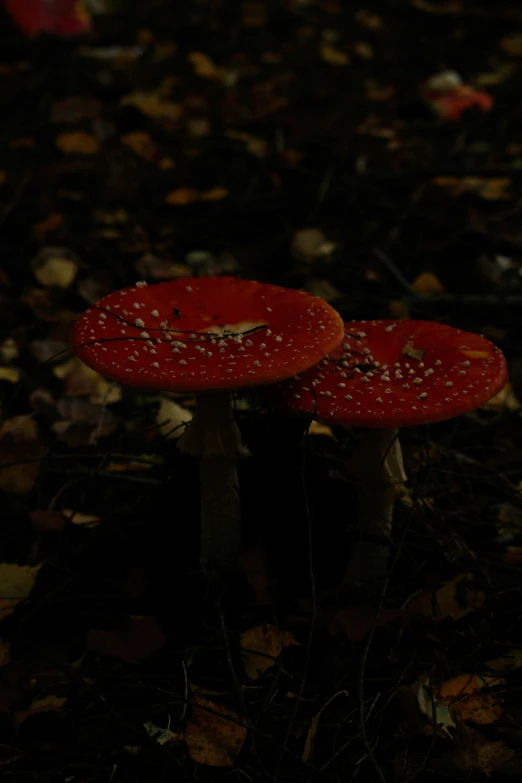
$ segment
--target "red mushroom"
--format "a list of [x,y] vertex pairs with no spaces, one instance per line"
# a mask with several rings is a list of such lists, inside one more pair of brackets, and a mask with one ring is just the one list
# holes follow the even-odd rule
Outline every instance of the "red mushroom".
[[272,383],[287,378],[312,366],[339,343],[343,334],[342,319],[325,301],[302,292],[230,277],[204,277],[179,280],[148,286],[144,283],[109,294],[81,315],[73,329],[72,348],[82,361],[105,376],[127,385],[149,390],[190,391],[196,395],[196,413],[179,442],[180,449],[200,457],[201,521],[202,525],[201,559],[205,568],[232,569],[237,567],[240,545],[240,513],[237,486],[236,460],[245,450],[232,415],[230,396],[232,390]]
[[[503,353],[484,337],[437,323],[420,321],[385,321],[346,322],[344,340],[330,355],[309,370],[277,386],[277,398],[285,410],[313,415],[324,423],[368,428],[361,457],[363,482],[360,507],[359,526],[362,536],[388,538],[391,532],[394,484],[402,483],[405,479],[397,428],[445,420],[478,408],[496,394],[507,382],[507,368]],[[354,548],[342,582],[356,589],[365,588],[382,578],[387,568],[388,546],[361,540]]]

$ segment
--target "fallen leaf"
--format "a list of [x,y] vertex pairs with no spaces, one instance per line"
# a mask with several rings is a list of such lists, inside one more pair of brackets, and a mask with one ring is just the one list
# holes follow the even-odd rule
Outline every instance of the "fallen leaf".
[[180,119],[184,113],[184,109],[182,105],[173,102],[165,98],[162,89],[150,92],[136,91],[125,96],[120,101],[120,105],[125,106],[133,106],[144,114],[155,119],[164,120],[174,122]]
[[490,739],[471,727],[464,725],[460,727],[458,740],[448,753],[453,768],[460,769],[468,776],[470,771],[477,770],[487,776],[498,770],[505,763],[516,755],[516,751],[507,747],[504,742]]
[[202,78],[218,80],[222,80],[224,76],[223,70],[217,67],[213,61],[208,56],[201,52],[193,52],[189,54],[187,59],[192,66],[195,74]]
[[204,201],[215,201],[223,199],[227,197],[229,192],[226,188],[222,187],[214,187],[207,191],[202,192],[200,195],[200,199]]
[[97,629],[88,630],[86,641],[86,648],[93,652],[118,658],[130,663],[144,659],[156,652],[165,644],[166,638],[156,618],[152,616],[130,616],[119,629],[112,631]]
[[321,59],[331,65],[338,67],[347,66],[350,62],[350,57],[348,53],[338,48],[327,42],[323,42],[319,45],[318,52]]
[[13,383],[18,383],[21,374],[19,368],[9,367],[0,367],[0,380],[4,380]]
[[503,683],[502,679],[481,675],[463,674],[442,683],[437,691],[437,695],[441,702],[447,705],[458,719],[462,721],[469,721],[480,724],[487,724],[494,723],[502,717],[503,709],[498,698],[489,692],[483,692],[483,689],[492,687]]
[[282,631],[276,627],[269,624],[262,624],[246,631],[241,634],[241,655],[245,672],[250,679],[259,679],[264,672],[273,666],[284,647],[300,645],[293,634],[287,631]]
[[53,231],[60,227],[63,223],[64,218],[62,214],[57,213],[53,213],[44,220],[32,226],[36,234],[44,235]]
[[156,157],[158,150],[152,139],[148,133],[136,131],[135,132],[124,134],[120,139],[122,145],[130,149],[140,157],[150,162]]
[[179,438],[183,433],[185,429],[184,425],[191,421],[193,414],[188,410],[166,396],[160,396],[160,404],[156,418],[156,424],[161,435],[167,439],[172,438]]
[[99,145],[96,137],[92,134],[81,131],[73,131],[64,133],[58,135],[55,140],[55,144],[61,152],[67,155],[96,155],[99,150]]
[[102,521],[99,517],[94,515],[81,513],[72,509],[62,509],[62,514],[71,524],[88,528],[98,527]]
[[522,667],[522,648],[514,648],[510,650],[502,657],[486,662],[486,666],[491,670],[501,674],[507,673],[519,668]]
[[224,767],[232,767],[246,739],[247,731],[242,718],[236,713],[221,704],[210,701],[198,693],[191,690],[191,699],[192,707],[190,717],[180,737],[185,741],[190,758],[195,762],[209,766]]
[[12,614],[17,605],[29,596],[34,586],[38,574],[43,564],[41,563],[35,566],[21,565],[14,563],[0,563],[0,621]]
[[457,620],[481,607],[485,600],[485,593],[468,586],[468,582],[473,581],[473,573],[460,574],[436,590],[424,590],[407,601],[404,607],[407,616],[413,617],[417,614],[426,614],[438,622],[450,617]]
[[432,724],[435,721],[438,730],[450,738],[454,738],[452,730],[457,727],[447,705],[439,703],[430,685],[429,677],[419,679],[415,687],[418,705],[421,711]]
[[320,718],[323,712],[336,697],[340,695],[349,696],[348,691],[345,690],[335,693],[311,720],[311,724],[306,738],[302,756],[303,761],[310,763],[312,762],[316,736],[319,725]]
[[78,270],[78,264],[72,259],[53,254],[49,252],[37,257],[33,262],[32,266],[34,275],[40,284],[44,286],[65,289],[69,287],[73,281]]
[[467,193],[472,193],[488,201],[493,201],[510,199],[511,195],[508,190],[512,183],[510,177],[492,178],[470,177],[457,178],[447,177],[437,177],[432,180],[433,184],[443,188],[453,197],[457,197]]
[[383,609],[376,618],[375,607],[369,605],[360,604],[341,608],[334,613],[328,621],[328,630],[333,635],[338,635],[343,634],[353,641],[361,641],[374,626],[380,626],[393,621],[402,615],[401,610]]
[[170,192],[165,198],[165,203],[172,205],[185,205],[197,202],[199,198],[199,194],[197,190],[186,188],[179,188]]
[[19,730],[23,722],[28,718],[38,714],[57,711],[61,709],[67,701],[66,697],[59,697],[54,695],[50,695],[33,701],[28,709],[24,710],[15,711],[13,717],[13,729],[16,734]]
[[412,287],[419,295],[424,296],[441,294],[445,293],[444,287],[436,275],[432,273],[427,272],[419,274],[412,284]]
[[40,438],[35,420],[30,416],[16,416],[4,421],[0,428],[0,451],[2,455],[0,465],[0,490],[14,494],[25,494],[33,488],[40,470],[40,460],[45,450]]

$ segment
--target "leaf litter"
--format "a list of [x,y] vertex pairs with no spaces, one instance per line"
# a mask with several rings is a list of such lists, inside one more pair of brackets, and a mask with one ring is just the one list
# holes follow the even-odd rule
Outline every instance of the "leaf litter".
[[[7,91],[28,96],[6,113],[6,152],[0,166],[2,238],[0,368],[0,452],[1,551],[0,707],[5,725],[0,764],[12,774],[97,780],[215,779],[226,772],[283,781],[301,779],[470,779],[522,774],[517,687],[521,661],[519,573],[522,560],[519,334],[515,316],[522,300],[521,239],[516,203],[522,152],[516,130],[520,112],[515,90],[520,58],[519,33],[505,26],[515,7],[468,9],[461,3],[414,2],[399,15],[385,4],[377,13],[336,2],[201,4],[202,12],[160,0],[136,16],[112,3],[91,21],[95,37],[63,46],[56,38],[13,38],[12,53],[0,65]],[[241,572],[218,599],[208,593],[198,570],[196,465],[177,453],[175,441],[193,413],[191,397],[138,393],[107,382],[67,354],[70,327],[86,304],[141,277],[150,282],[202,274],[237,274],[311,291],[333,302],[346,320],[379,317],[435,319],[492,336],[509,356],[512,382],[484,409],[464,419],[402,434],[410,481],[396,504],[395,560],[384,597],[339,595],[338,584],[357,519],[357,433],[281,420],[247,395],[236,401],[236,414],[253,456],[240,465],[245,541]],[[425,47],[436,23],[446,44],[443,59]]]

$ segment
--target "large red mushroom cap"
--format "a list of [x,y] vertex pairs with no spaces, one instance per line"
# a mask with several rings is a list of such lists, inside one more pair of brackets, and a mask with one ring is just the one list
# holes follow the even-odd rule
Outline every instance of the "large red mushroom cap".
[[434,322],[377,320],[346,323],[344,341],[326,358],[302,374],[277,386],[276,397],[285,409],[315,416],[320,421],[347,426],[382,428],[406,426],[446,420],[478,408],[502,389],[507,380],[507,368],[503,353],[489,341],[481,336]]
[[126,385],[147,389],[179,391],[197,391],[244,388],[276,382],[301,372],[319,361],[343,339],[343,323],[337,312],[321,299],[302,292],[267,284],[227,277],[203,277],[176,280],[149,286],[143,283],[108,295],[81,315],[73,329],[72,348],[83,362],[103,375]]

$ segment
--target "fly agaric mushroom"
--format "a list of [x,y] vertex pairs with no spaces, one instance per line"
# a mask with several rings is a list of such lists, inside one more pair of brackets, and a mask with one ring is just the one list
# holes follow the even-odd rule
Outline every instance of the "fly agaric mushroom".
[[498,392],[507,382],[507,368],[503,353],[484,337],[434,322],[376,320],[346,323],[344,340],[328,357],[295,378],[276,385],[277,400],[285,410],[313,415],[323,423],[367,428],[361,456],[362,486],[359,517],[359,527],[362,538],[353,549],[342,583],[356,591],[375,585],[386,573],[389,547],[374,540],[389,538],[391,532],[394,486],[406,480],[397,428],[446,420],[480,407]]
[[178,443],[181,450],[200,458],[201,529],[201,560],[205,569],[232,570],[237,567],[240,550],[240,514],[236,466],[237,457],[246,452],[232,414],[230,391],[267,384],[288,378],[315,364],[339,343],[343,334],[343,324],[339,315],[324,301],[303,292],[231,277],[202,277],[176,280],[148,286],[144,283],[107,295],[81,315],[73,329],[72,348],[83,362],[103,375],[123,384],[143,389],[195,393],[196,405],[195,415]]

